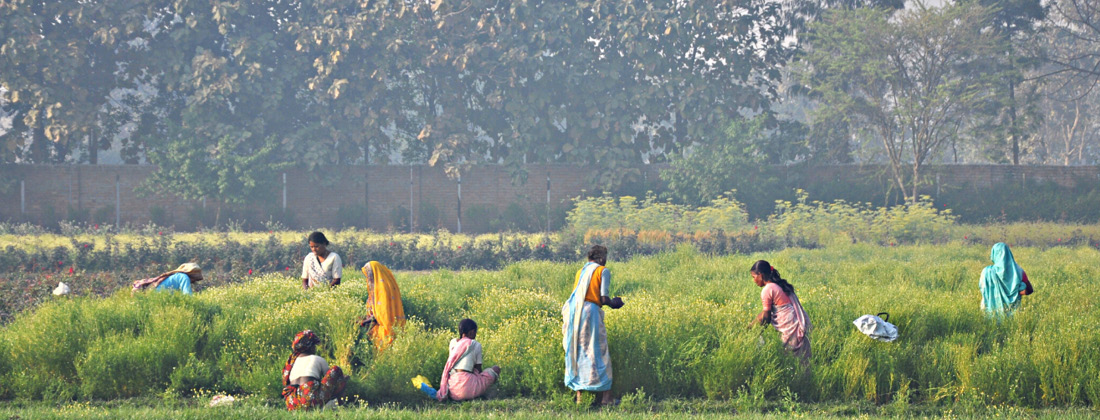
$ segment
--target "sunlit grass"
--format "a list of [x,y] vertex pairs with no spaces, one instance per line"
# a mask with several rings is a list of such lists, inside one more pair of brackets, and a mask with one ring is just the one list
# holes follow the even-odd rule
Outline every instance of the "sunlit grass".
[[[814,250],[792,249],[766,254],[708,257],[684,246],[674,252],[610,263],[614,294],[625,296],[626,308],[606,311],[616,394],[631,395],[643,389],[647,398],[729,401],[742,409],[759,410],[774,401],[888,404],[904,411],[909,404],[964,408],[1000,404],[1017,407],[1097,407],[1100,403],[1100,275],[1100,252],[1091,247],[1015,248],[1014,253],[1038,289],[1015,315],[997,324],[979,310],[978,274],[988,259],[988,246],[955,244],[931,246],[836,246]],[[294,277],[263,275],[235,285],[204,289],[194,296],[119,293],[107,298],[56,299],[20,316],[4,329],[0,345],[0,397],[50,401],[228,392],[274,402],[279,395],[279,375],[294,333],[308,327],[322,336],[321,354],[350,372],[349,395],[371,404],[421,402],[422,398],[407,382],[418,373],[437,380],[458,319],[469,316],[478,321],[487,364],[500,364],[505,371],[495,390],[502,398],[568,399],[568,391],[562,386],[561,309],[579,263],[520,262],[500,270],[398,272],[398,280],[410,321],[392,348],[379,354],[351,323],[363,311],[365,287],[361,274],[348,274],[339,288],[303,291]],[[813,323],[813,376],[801,379],[797,362],[782,350],[775,331],[744,329],[759,307],[759,290],[746,274],[752,260],[768,258],[795,287]],[[857,333],[850,322],[860,315],[889,311],[902,336],[895,343],[879,343]]]

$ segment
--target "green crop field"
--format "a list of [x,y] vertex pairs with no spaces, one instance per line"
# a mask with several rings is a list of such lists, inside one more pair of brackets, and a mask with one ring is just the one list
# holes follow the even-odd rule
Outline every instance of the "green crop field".
[[[1040,414],[1053,409],[1091,416],[1100,404],[1100,253],[1093,247],[1015,248],[1015,255],[1038,289],[1013,316],[997,322],[979,310],[978,275],[988,260],[988,246],[951,244],[938,246],[834,246],[815,250],[791,249],[765,254],[710,257],[687,247],[646,258],[610,262],[614,294],[623,296],[628,305],[606,315],[616,391],[626,406],[677,412],[677,400],[692,413],[716,403],[732,412],[764,412],[835,405],[870,408],[832,414],[963,413],[1004,407]],[[487,364],[500,364],[504,370],[494,398],[539,408],[520,412],[535,417],[567,408],[568,391],[562,386],[561,309],[580,263],[521,262],[496,271],[397,272],[409,322],[392,348],[377,353],[352,323],[365,310],[362,274],[346,275],[343,285],[333,290],[302,291],[294,278],[274,273],[204,290],[193,296],[120,292],[108,297],[56,298],[20,314],[4,328],[0,348],[0,396],[11,401],[4,409],[42,414],[42,404],[61,408],[74,402],[152,398],[156,401],[207,401],[215,392],[246,396],[247,407],[277,410],[281,371],[294,333],[309,328],[322,335],[321,354],[350,372],[347,405],[391,408],[403,413],[439,409],[410,386],[409,379],[419,373],[438,381],[457,320],[467,316],[478,321]],[[759,292],[746,271],[754,259],[767,258],[793,283],[814,325],[812,375],[797,375],[797,362],[783,351],[775,331],[744,328],[760,307]],[[850,321],[864,314],[888,311],[902,336],[893,344],[874,341],[857,332]],[[109,410],[119,416],[147,417],[140,407]]]

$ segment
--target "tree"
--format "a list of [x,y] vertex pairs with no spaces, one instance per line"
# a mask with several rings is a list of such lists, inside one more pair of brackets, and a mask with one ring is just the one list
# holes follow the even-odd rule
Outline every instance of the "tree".
[[12,128],[2,138],[5,148],[23,162],[65,162],[74,149],[85,148],[87,162],[96,163],[98,151],[109,147],[115,133],[104,131],[105,106],[110,91],[121,85],[118,68],[139,52],[126,43],[142,31],[145,14],[144,3],[139,1],[81,2],[17,1],[0,2],[0,40],[0,84],[6,89],[6,99],[18,115]]
[[[145,185],[147,190],[170,192],[189,199],[205,197],[228,203],[242,203],[262,200],[264,192],[275,184],[278,172],[296,159],[280,150],[287,144],[314,140],[305,135],[298,95],[304,89],[298,82],[309,64],[291,49],[293,39],[279,29],[297,17],[297,5],[279,1],[220,3],[181,0],[157,11],[155,30],[149,36],[150,53],[130,65],[155,75],[159,98],[141,119],[162,119],[141,134],[149,160],[158,167]],[[332,153],[319,146],[316,153]]]
[[480,162],[504,163],[514,169],[518,180],[524,179],[521,164],[531,162],[565,162],[595,164],[602,169],[597,183],[610,189],[641,173],[635,166],[646,161],[659,161],[696,142],[704,142],[721,134],[721,122],[745,110],[759,112],[768,108],[780,75],[776,69],[791,53],[782,43],[791,32],[779,23],[781,11],[777,3],[759,0],[706,0],[653,2],[643,5],[623,0],[596,3],[539,1],[504,3],[486,0],[411,3],[402,1],[355,2],[344,0],[328,0],[300,9],[298,20],[287,26],[296,37],[296,49],[309,56],[317,72],[308,78],[315,126],[338,127],[367,139],[389,151],[404,150],[407,156],[447,168],[453,174]]
[[[419,62],[412,51],[419,24],[413,11],[418,4],[401,1],[364,2],[349,0],[324,0],[300,4],[297,17],[282,28],[293,40],[293,49],[312,66],[291,82],[303,89],[301,100],[308,105],[302,107],[304,130],[311,140],[288,143],[286,147],[289,153],[299,157],[298,163],[311,170],[330,164],[385,162],[392,151],[413,143],[422,127],[419,119],[410,114],[416,93],[408,79],[420,73]],[[315,153],[321,150],[336,151],[327,153]]]
[[1050,15],[1045,24],[1053,31],[1053,36],[1065,42],[1072,44],[1073,48],[1056,48],[1046,59],[1056,67],[1049,73],[1066,73],[1084,79],[1091,88],[1100,80],[1100,0],[1055,0],[1050,2]]
[[868,126],[882,143],[895,182],[910,202],[917,200],[922,167],[926,160],[970,122],[976,107],[990,96],[990,85],[985,72],[989,67],[989,58],[1001,54],[1004,47],[993,34],[982,29],[988,27],[989,10],[978,5],[964,4],[930,8],[918,3],[914,9],[902,11],[891,17],[886,11],[869,9],[832,11],[820,22],[811,25],[801,75],[813,95],[831,112],[840,112],[850,123]]
[[[1100,132],[1100,121],[1096,117],[1097,106],[1100,105],[1100,90],[1091,87],[1092,82],[1068,71],[1046,76],[1039,81],[1039,93],[1041,97],[1038,107],[1043,116],[1042,122],[1034,137],[1033,147],[1037,155],[1036,162],[1065,165],[1092,164],[1096,162],[1097,154],[1100,150],[1097,143]],[[1051,39],[1051,51],[1060,48],[1072,48],[1072,43]]]
[[736,191],[735,195],[741,203],[746,203],[750,215],[761,217],[773,211],[775,200],[787,195],[789,191],[773,169],[775,165],[790,162],[794,157],[806,153],[805,142],[797,141],[806,137],[805,127],[796,123],[775,121],[772,114],[760,114],[751,119],[735,120],[727,124],[722,139],[693,146],[686,156],[672,159],[669,168],[661,172],[661,178],[668,183],[668,189],[677,201],[695,205],[703,205],[731,191]]
[[1035,101],[1034,86],[1025,86],[1025,72],[1036,68],[1041,62],[1037,56],[1030,54],[1025,46],[1035,34],[1036,24],[1046,17],[1046,10],[1039,0],[966,0],[982,5],[990,11],[989,28],[1005,47],[992,63],[995,70],[991,72],[995,88],[993,100],[988,102],[984,113],[988,115],[987,123],[977,125],[982,137],[995,140],[1007,139],[1007,153],[998,146],[992,157],[995,162],[1005,156],[1015,165],[1019,165],[1021,153],[1020,140],[1026,136],[1028,129],[1035,127],[1039,116],[1027,111],[1035,110],[1030,101]]

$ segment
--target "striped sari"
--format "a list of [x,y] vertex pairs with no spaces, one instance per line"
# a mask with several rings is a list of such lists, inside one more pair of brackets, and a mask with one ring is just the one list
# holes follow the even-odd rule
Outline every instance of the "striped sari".
[[563,345],[565,352],[565,369],[564,382],[566,386],[575,391],[609,391],[612,384],[612,368],[608,350],[607,332],[604,322],[604,312],[598,304],[585,300],[593,275],[600,275],[600,264],[589,263],[578,272],[577,284],[568,300],[562,307],[563,323]]

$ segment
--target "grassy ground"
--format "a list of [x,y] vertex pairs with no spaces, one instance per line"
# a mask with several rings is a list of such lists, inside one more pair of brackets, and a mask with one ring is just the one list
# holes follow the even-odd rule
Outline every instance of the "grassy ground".
[[[1012,317],[998,321],[987,318],[978,307],[977,275],[988,262],[988,246],[952,244],[890,247],[864,245],[788,250],[765,254],[709,257],[689,249],[610,263],[613,294],[624,296],[628,306],[606,314],[617,395],[623,396],[625,412],[676,414],[691,412],[719,414],[793,411],[813,414],[1020,415],[1090,414],[1073,408],[1100,407],[1100,307],[1100,251],[1090,247],[1016,248],[1014,253],[1038,289]],[[397,274],[409,324],[389,350],[378,352],[351,323],[363,310],[363,275],[349,273],[340,288],[302,291],[293,277],[266,274],[235,285],[202,289],[194,296],[119,293],[107,298],[59,298],[21,315],[0,332],[0,397],[48,402],[17,409],[40,416],[63,407],[85,410],[79,402],[167,396],[164,405],[94,406],[82,414],[111,416],[202,416],[206,409],[173,402],[195,393],[225,392],[256,397],[228,414],[258,410],[279,395],[279,376],[293,333],[308,328],[322,335],[321,355],[346,368],[351,378],[347,392],[370,405],[349,415],[371,415],[397,401],[394,416],[417,416],[422,397],[408,382],[416,374],[438,379],[457,320],[468,316],[478,321],[487,364],[500,364],[505,370],[492,401],[448,406],[446,414],[481,416],[498,409],[536,416],[569,412],[568,393],[561,384],[560,305],[567,297],[578,263],[521,262],[497,271],[439,271]],[[759,291],[746,272],[756,258],[768,258],[793,283],[814,324],[812,376],[797,376],[797,362],[783,351],[773,330],[745,330],[747,322],[759,309]],[[894,344],[873,341],[855,331],[850,321],[865,313],[890,312],[902,335]]]
[[716,419],[854,418],[923,418],[944,419],[983,418],[1086,419],[1100,418],[1100,413],[1084,409],[1050,409],[1034,410],[1008,406],[995,406],[965,409],[935,406],[912,406],[902,411],[870,404],[800,404],[785,407],[777,405],[760,410],[742,410],[732,402],[675,399],[598,409],[579,407],[566,400],[551,401],[520,398],[445,404],[432,403],[414,406],[386,405],[341,406],[335,410],[291,413],[273,403],[245,399],[231,406],[209,407],[197,400],[178,401],[167,403],[150,400],[126,400],[95,404],[75,403],[61,405],[0,403],[0,416],[12,419],[130,419],[142,420],[163,419],[304,419],[318,418],[367,419],[470,419],[493,418],[522,419],[557,419],[565,417],[580,419],[667,419],[683,418]]

